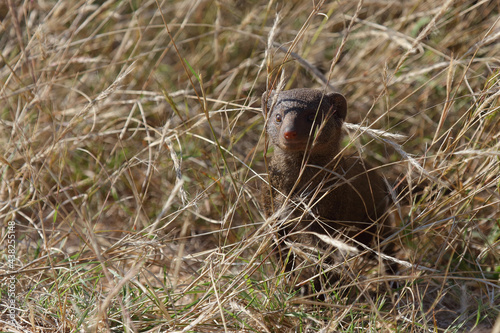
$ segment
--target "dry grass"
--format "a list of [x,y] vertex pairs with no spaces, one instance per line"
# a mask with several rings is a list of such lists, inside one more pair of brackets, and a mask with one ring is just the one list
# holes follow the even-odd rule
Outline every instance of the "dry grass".
[[[231,332],[422,332],[489,331],[499,315],[500,155],[499,125],[500,7],[497,1],[313,1],[100,1],[7,1],[0,2],[0,96],[2,103],[0,121],[0,188],[2,305],[0,327],[9,332],[138,331]],[[352,297],[344,297],[340,288],[323,292],[325,301],[298,294],[272,254],[276,226],[263,218],[259,208],[259,187],[266,181],[263,124],[259,99],[264,90],[278,82],[283,72],[286,88],[331,86],[346,95],[349,105],[347,143],[380,168],[391,184],[402,178],[402,188],[425,184],[424,193],[395,199],[394,213],[399,229],[392,239],[400,249],[396,257],[403,262],[396,276],[348,276]],[[15,286],[15,321],[8,316],[9,286]],[[15,235],[15,261],[9,256],[9,235]],[[398,142],[391,134],[402,134],[407,139]]]

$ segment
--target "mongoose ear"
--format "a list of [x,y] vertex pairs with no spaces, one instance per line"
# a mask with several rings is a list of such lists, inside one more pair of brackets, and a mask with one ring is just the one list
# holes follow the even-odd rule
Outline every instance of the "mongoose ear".
[[345,98],[342,94],[338,93],[331,93],[327,95],[332,106],[333,106],[333,110],[339,118],[343,121],[345,120],[347,112],[347,102]]
[[[261,102],[261,106],[262,112],[264,116],[268,113],[270,112],[270,110],[272,99],[275,94],[274,90],[269,93],[269,91],[265,91],[262,96]],[[267,107],[267,111],[266,109]]]

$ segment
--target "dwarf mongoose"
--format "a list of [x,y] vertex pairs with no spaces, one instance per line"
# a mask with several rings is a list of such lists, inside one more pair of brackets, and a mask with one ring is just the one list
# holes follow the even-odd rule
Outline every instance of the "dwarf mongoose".
[[266,129],[274,152],[268,167],[270,187],[265,186],[262,192],[265,215],[269,217],[286,205],[278,219],[288,221],[281,230],[281,235],[285,236],[293,232],[315,233],[343,239],[354,246],[363,244],[377,248],[376,242],[384,231],[388,199],[383,180],[375,170],[360,158],[348,156],[341,151],[342,125],[347,113],[346,99],[339,93],[326,94],[317,89],[294,89],[280,92],[264,93],[262,97],[262,110],[268,117]]

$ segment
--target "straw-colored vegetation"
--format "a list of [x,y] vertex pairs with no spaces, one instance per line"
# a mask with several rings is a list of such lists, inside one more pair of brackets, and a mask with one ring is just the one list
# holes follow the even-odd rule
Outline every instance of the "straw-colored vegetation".
[[[0,330],[14,332],[423,332],[490,331],[499,317],[500,153],[500,26],[498,1],[447,0],[283,1],[176,0],[30,1],[0,1],[0,148],[1,284]],[[343,92],[349,103],[345,144],[378,167],[391,188],[415,188],[394,196],[393,216],[398,229],[391,239],[399,250],[393,256],[400,261],[396,276],[351,271],[339,287],[321,291],[321,300],[313,294],[302,295],[279,265],[275,254],[277,222],[262,217],[258,191],[266,179],[264,120],[260,110],[260,95],[284,77],[285,89],[305,86]]]

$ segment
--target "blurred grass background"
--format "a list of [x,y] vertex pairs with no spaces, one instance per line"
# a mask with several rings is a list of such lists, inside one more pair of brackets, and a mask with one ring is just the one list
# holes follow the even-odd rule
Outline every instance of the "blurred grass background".
[[[496,1],[445,0],[371,1],[189,1],[185,0],[159,1],[9,1],[0,2],[0,101],[0,211],[2,230],[0,278],[16,277],[16,324],[9,319],[6,305],[1,312],[0,327],[9,332],[144,331],[226,332],[430,332],[490,332],[499,314],[500,157],[499,128],[500,3]],[[351,281],[357,292],[354,302],[333,289],[323,302],[298,294],[272,255],[274,226],[264,222],[259,203],[259,187],[266,181],[264,123],[260,108],[260,95],[282,77],[288,88],[329,86],[345,95],[349,105],[347,122],[363,126],[349,126],[345,141],[369,160],[391,181],[401,178],[405,187],[425,186],[421,195],[395,199],[394,212],[397,228],[398,258],[411,266],[401,266],[397,276],[357,277]],[[14,221],[16,235],[16,258],[14,271],[7,266],[9,222]],[[364,127],[406,136],[403,142],[370,136]],[[8,295],[7,284],[1,284],[2,304]]]

